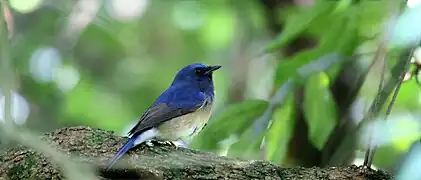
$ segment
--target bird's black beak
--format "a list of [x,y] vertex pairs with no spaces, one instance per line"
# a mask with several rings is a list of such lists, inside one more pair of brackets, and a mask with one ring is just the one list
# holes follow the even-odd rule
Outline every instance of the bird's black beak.
[[205,75],[209,75],[210,74],[214,71],[221,68],[223,66],[217,65],[213,65],[215,66],[208,66],[208,68],[206,72],[205,71]]

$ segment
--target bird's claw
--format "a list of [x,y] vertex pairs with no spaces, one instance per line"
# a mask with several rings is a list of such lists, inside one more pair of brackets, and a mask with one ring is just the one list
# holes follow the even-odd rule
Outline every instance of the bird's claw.
[[145,143],[148,147],[152,147],[156,145],[165,145],[175,147],[177,149],[181,147],[186,148],[188,148],[187,144],[183,141],[175,141],[177,142],[171,141],[163,141],[153,140],[149,140],[151,141],[146,141]]
[[180,139],[179,140],[172,142],[176,148],[188,148],[188,144],[184,141]]
[[149,147],[153,147],[154,146],[154,142],[152,141],[146,141],[145,144]]
[[172,141],[164,141],[163,144],[166,145],[177,147],[176,144]]
[[164,145],[177,146],[173,143],[175,142],[169,141],[163,141],[154,140],[150,141],[147,141],[153,145],[151,146],[156,145]]

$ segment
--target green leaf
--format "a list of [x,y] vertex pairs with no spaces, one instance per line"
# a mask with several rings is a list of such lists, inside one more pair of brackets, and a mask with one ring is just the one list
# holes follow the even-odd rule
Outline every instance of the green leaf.
[[238,136],[242,134],[253,122],[257,117],[259,117],[268,106],[268,102],[263,100],[247,100],[241,103],[229,105],[224,112],[214,119],[211,119],[207,126],[203,130],[192,142],[191,146],[195,148],[207,150],[216,150],[220,147],[219,143],[224,140],[229,138],[231,136]]
[[[418,111],[421,107],[421,103],[420,105],[418,98],[419,100],[421,95],[420,92],[420,88],[415,79],[415,77],[413,77],[414,79],[409,80],[402,84],[399,91],[398,95],[396,98],[393,108],[393,112],[406,111]],[[386,112],[387,107],[382,108],[382,113]],[[393,95],[390,95],[389,100],[391,100]]]
[[[316,60],[321,57],[330,53],[337,53],[344,58],[348,58],[352,54],[362,41],[358,34],[358,20],[355,14],[347,12],[341,13],[336,13],[336,17],[331,23],[331,27],[323,35],[320,39],[318,46],[312,49],[297,52],[295,56],[289,57],[284,59],[278,66],[276,71],[275,84],[277,86],[284,83],[288,79],[296,74],[298,69],[299,68],[311,62]],[[333,78],[335,77],[340,64],[338,62],[337,68],[333,71],[328,74]]]
[[229,150],[228,154],[231,156],[240,156],[244,158],[254,159],[259,158],[260,152],[260,148],[263,138],[266,133],[272,118],[273,113],[277,106],[284,104],[285,100],[290,92],[294,85],[294,82],[291,78],[287,83],[283,84],[280,88],[278,88],[276,92],[271,99],[267,108],[262,114],[259,118],[254,121],[252,126],[248,128],[246,132],[241,135],[240,140],[235,143]]
[[[344,58],[336,53],[329,53],[319,57],[315,56],[320,53],[318,49],[313,49],[313,50],[301,53],[293,58],[298,59],[295,61],[289,61],[285,63],[279,65],[277,70],[276,86],[281,84],[285,84],[288,79],[294,78],[295,83],[302,83],[301,81],[312,74],[323,71],[327,70],[332,66],[340,63]],[[311,57],[316,59],[311,62],[304,64],[299,60],[306,60],[305,57]],[[294,67],[299,66],[299,69]]]
[[[328,35],[324,36],[320,41],[320,45],[323,50],[321,51],[330,52],[334,52],[339,54],[343,56],[349,60],[354,53],[358,47],[363,41],[361,37],[359,36],[358,31],[358,27],[359,19],[356,17],[359,16],[353,12],[355,11],[348,10],[342,17],[338,17],[332,24],[333,28],[329,30]],[[327,71],[327,73],[331,79],[335,79],[340,69],[340,64],[338,63],[337,65]]]
[[[358,18],[359,18],[359,25],[358,27],[359,35],[370,38],[374,36],[379,34],[384,28],[384,21],[389,19],[390,15],[387,15],[387,13],[385,13],[385,9],[390,9],[390,8],[392,1],[362,1],[357,5],[359,6],[355,6],[355,10]],[[395,2],[399,3],[399,1]],[[390,13],[392,12],[387,12]]]
[[298,12],[290,15],[286,20],[285,26],[283,30],[265,49],[266,52],[272,52],[294,39],[308,28],[312,23],[318,23],[318,18],[322,18],[330,13],[334,7],[335,3],[323,1],[319,1],[314,5],[309,8],[305,8]]
[[293,76],[297,73],[297,69],[320,56],[321,53],[319,49],[315,48],[314,49],[302,51],[298,53],[294,56],[289,58],[284,59],[277,67],[275,77],[275,86],[279,86],[286,82],[289,78]]
[[311,141],[319,150],[322,149],[328,137],[336,124],[337,118],[336,107],[329,89],[329,79],[325,73],[319,73],[309,78],[305,86],[304,99],[304,111],[307,123],[309,127],[309,137]]
[[264,137],[264,134],[259,135],[255,137],[254,138],[255,134],[252,127],[249,127],[242,135],[239,140],[230,147],[227,155],[230,157],[236,157],[238,158],[251,160],[256,159],[262,159],[261,154],[260,148]]
[[287,152],[290,139],[292,136],[292,130],[294,129],[295,119],[293,118],[294,108],[293,99],[291,94],[285,103],[282,107],[278,108],[274,111],[272,121],[267,132],[265,136],[266,155],[266,159],[276,163],[280,165],[283,161]]

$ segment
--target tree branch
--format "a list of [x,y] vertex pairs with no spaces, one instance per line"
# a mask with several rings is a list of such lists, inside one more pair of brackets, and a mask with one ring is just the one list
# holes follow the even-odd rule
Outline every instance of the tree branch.
[[[84,127],[72,127],[60,129],[51,133],[46,134],[41,138],[49,144],[54,146],[68,156],[76,156],[73,160],[82,162],[96,170],[98,177],[102,179],[147,179],[152,180],[181,179],[185,180],[206,179],[250,179],[283,180],[294,179],[307,180],[328,179],[332,180],[349,178],[374,180],[381,179],[392,179],[392,177],[381,171],[365,170],[355,166],[345,167],[334,167],[322,169],[316,168],[284,168],[266,161],[247,161],[219,156],[209,153],[162,145],[157,145],[153,147],[142,145],[132,150],[119,162],[115,168],[109,171],[105,170],[106,161],[111,157],[126,140],[126,138],[118,137],[114,136],[111,132]],[[0,179],[63,179],[66,178],[55,162],[51,163],[48,158],[30,148],[20,146],[10,150],[5,153],[0,155]],[[67,163],[64,159],[62,163]]]

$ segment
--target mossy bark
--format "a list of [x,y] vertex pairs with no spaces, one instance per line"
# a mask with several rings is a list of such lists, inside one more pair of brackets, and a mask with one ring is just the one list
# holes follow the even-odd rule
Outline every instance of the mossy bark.
[[[238,159],[223,157],[209,153],[163,145],[157,145],[152,147],[141,145],[128,153],[113,170],[107,171],[103,168],[106,161],[116,153],[126,139],[122,137],[118,137],[107,131],[85,127],[72,127],[60,129],[46,135],[40,138],[47,142],[62,152],[69,156],[75,156],[78,160],[94,169],[99,179],[148,179],[152,180],[179,179],[185,180],[192,179],[236,179],[240,180],[249,179],[263,179],[267,180],[290,179],[307,179],[311,180],[324,179],[362,179],[380,180],[387,179],[392,179],[392,177],[381,171],[368,170],[354,166],[344,167],[334,167],[322,169],[318,168],[303,168],[299,167],[293,168],[284,168],[266,161],[246,161]],[[65,179],[65,178],[59,166],[50,162],[49,157],[24,146],[20,146],[11,149],[0,156],[0,179],[30,179],[34,180],[39,179]]]

